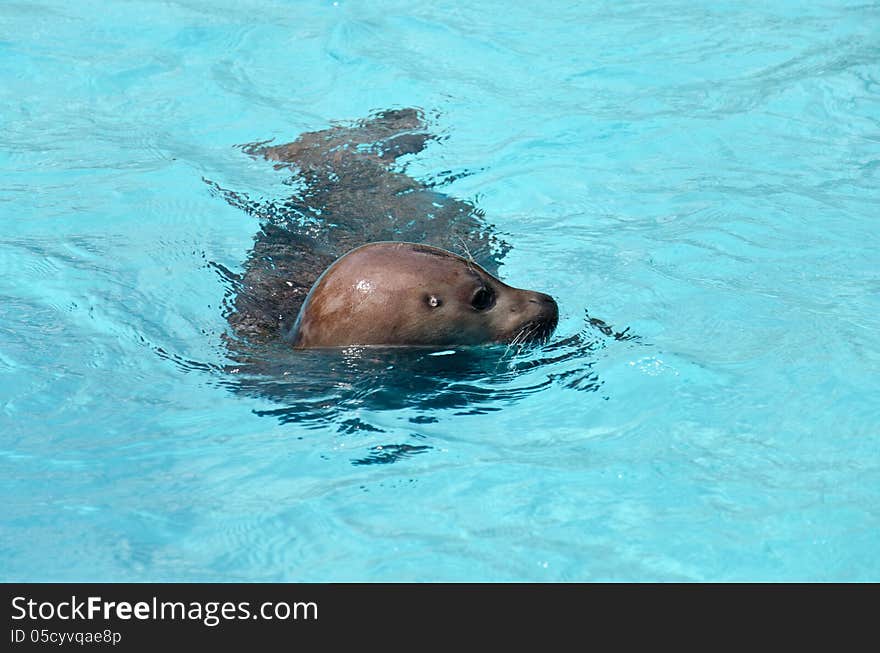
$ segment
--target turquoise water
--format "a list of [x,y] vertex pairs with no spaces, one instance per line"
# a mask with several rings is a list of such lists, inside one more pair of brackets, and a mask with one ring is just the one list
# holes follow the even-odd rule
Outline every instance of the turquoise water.
[[[880,4],[863,2],[597,2],[593,3],[315,2],[187,0],[176,2],[4,2],[0,7],[0,486],[0,579],[149,581],[648,580],[880,580],[880,229]],[[421,106],[440,139],[406,161],[407,173],[419,179],[454,179],[437,189],[476,204],[511,246],[500,272],[506,282],[550,292],[560,304],[560,324],[550,345],[469,367],[466,352],[401,361],[356,352],[308,362],[323,369],[320,396],[304,378],[285,379],[301,362],[280,350],[276,370],[245,383],[228,369],[223,306],[229,291],[213,263],[240,272],[259,223],[211,193],[203,177],[253,196],[285,197],[285,173],[243,154],[235,144],[296,135],[387,108]],[[615,338],[591,323],[588,314],[634,337]]]

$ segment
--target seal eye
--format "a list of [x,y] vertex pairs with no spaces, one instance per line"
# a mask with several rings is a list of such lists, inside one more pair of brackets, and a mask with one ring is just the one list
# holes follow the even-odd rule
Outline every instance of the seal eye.
[[438,297],[434,295],[430,295],[426,297],[426,302],[430,308],[434,308],[439,307],[442,303]]
[[493,290],[486,287],[482,287],[476,291],[471,300],[471,304],[476,310],[483,311],[490,309],[495,303],[495,294]]

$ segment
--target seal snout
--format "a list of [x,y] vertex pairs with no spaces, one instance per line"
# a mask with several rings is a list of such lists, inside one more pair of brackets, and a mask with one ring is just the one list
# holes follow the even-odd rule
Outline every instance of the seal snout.
[[534,291],[528,301],[531,303],[541,304],[552,307],[554,310],[558,311],[558,306],[556,302],[553,297],[547,294],[539,292]]
[[521,342],[543,342],[554,332],[558,322],[558,306],[555,300],[551,296],[541,292],[531,291],[527,299],[527,304],[533,312],[532,316],[523,324],[514,340]]
[[528,301],[533,304],[537,304],[541,313],[541,316],[547,319],[552,319],[554,327],[558,319],[558,306],[553,297],[547,294],[534,291]]

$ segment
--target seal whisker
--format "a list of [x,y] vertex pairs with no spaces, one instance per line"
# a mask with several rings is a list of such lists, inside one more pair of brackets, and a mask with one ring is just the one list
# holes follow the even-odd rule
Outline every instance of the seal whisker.
[[463,238],[459,235],[457,236],[460,246],[466,255],[465,259],[468,263],[468,267],[473,271],[472,265],[476,265],[476,261],[471,252],[467,244]]
[[508,354],[512,348],[516,347],[521,337],[526,329],[528,325],[524,325],[516,334],[507,345],[503,354],[502,355],[502,361]]
[[516,348],[515,354],[519,354],[530,341],[533,335],[545,327],[540,322],[529,322],[521,327],[514,337],[508,344],[500,358],[499,365],[507,358],[512,349]]
[[532,324],[525,324],[520,330],[510,343],[510,347],[516,346],[519,347],[517,353],[521,350],[522,346],[527,340],[531,334],[532,330]]

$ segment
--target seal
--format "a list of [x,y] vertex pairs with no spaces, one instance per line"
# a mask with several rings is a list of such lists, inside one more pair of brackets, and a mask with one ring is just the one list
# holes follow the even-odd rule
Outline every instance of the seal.
[[[213,191],[231,204],[260,219],[261,227],[241,275],[216,266],[231,284],[234,295],[226,316],[238,341],[255,344],[284,340],[298,349],[337,347],[352,345],[439,346],[530,342],[548,337],[557,324],[558,308],[549,295],[510,287],[494,276],[509,247],[483,219],[483,213],[470,203],[439,193],[434,187],[470,173],[445,171],[439,180],[417,181],[404,173],[399,158],[419,152],[436,137],[427,132],[421,111],[414,109],[385,110],[351,125],[338,125],[321,131],[304,133],[296,141],[278,146],[260,142],[244,146],[246,154],[273,162],[276,168],[292,170],[292,195],[282,200],[256,200],[207,180]],[[466,259],[451,250],[465,251]]]
[[554,330],[558,319],[557,304],[550,295],[512,287],[502,282],[475,263],[443,249],[409,242],[381,242],[364,245],[342,256],[323,273],[310,290],[288,339],[296,349],[355,345],[410,346],[447,346],[504,343],[520,344],[544,339]]

